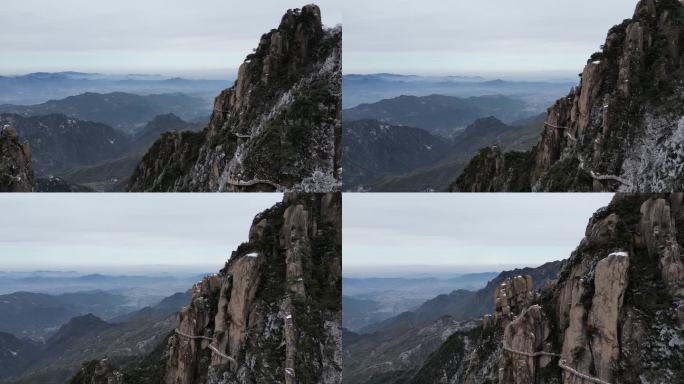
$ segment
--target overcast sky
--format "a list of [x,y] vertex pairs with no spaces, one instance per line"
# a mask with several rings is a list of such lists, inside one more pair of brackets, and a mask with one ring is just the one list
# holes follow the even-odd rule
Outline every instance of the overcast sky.
[[282,199],[282,195],[273,193],[203,194],[172,194],[0,194],[0,271],[37,270],[75,270],[89,272],[161,272],[165,271],[204,272],[218,271],[240,243],[247,241],[249,228],[255,215]]
[[386,194],[375,193],[371,194],[345,194],[343,216],[343,272],[345,276],[379,276],[424,273],[437,274],[458,272],[499,271],[515,267],[538,266],[546,262],[567,258],[579,243],[591,215],[599,208],[608,204],[613,194]]
[[609,28],[632,16],[638,0],[486,0],[482,1],[462,0],[345,0],[344,29],[344,73],[391,72],[395,73],[508,75],[512,73],[549,72],[550,76],[569,72],[575,75],[581,71],[590,55],[603,44]]
[[[278,26],[282,16],[288,8],[298,8],[308,3],[301,0],[268,0],[246,1],[208,0],[121,0],[113,1],[67,0],[52,1],[40,0],[3,0],[0,9],[0,74],[23,74],[36,71],[90,71],[112,73],[157,73],[175,75],[226,78],[226,71],[231,75],[258,43],[261,35]],[[324,24],[332,26],[342,22],[342,1],[324,0],[316,2],[321,7]]]
[[[344,21],[344,73],[388,72],[430,74],[462,74],[499,75],[531,74],[565,75],[578,73],[588,58],[604,41],[609,28],[632,15],[637,0],[495,0],[477,1],[455,0],[344,0],[320,0],[324,23],[331,26]],[[68,70],[125,73],[137,72],[200,77],[225,78],[227,73],[231,76],[245,56],[257,45],[260,35],[277,26],[286,8],[302,7],[307,1],[280,0],[238,1],[214,0],[124,0],[104,2],[85,0],[4,0],[0,9],[0,44],[3,48],[0,74],[21,74],[36,71],[59,71]]]

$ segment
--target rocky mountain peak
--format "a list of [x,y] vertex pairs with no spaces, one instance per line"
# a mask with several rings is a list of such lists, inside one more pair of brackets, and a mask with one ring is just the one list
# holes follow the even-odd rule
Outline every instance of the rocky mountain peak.
[[262,36],[258,46],[253,53],[248,55],[238,71],[238,76],[234,87],[225,91],[215,99],[214,110],[209,127],[209,135],[217,134],[226,123],[236,124],[236,129],[244,128],[248,129],[254,114],[261,105],[264,95],[272,92],[271,87],[290,87],[301,78],[302,71],[306,71],[317,58],[318,46],[324,34],[319,8],[315,5],[308,5],[301,9],[288,10],[283,17],[279,26]]
[[553,373],[564,378],[562,382],[582,382],[583,375],[602,382],[666,382],[682,380],[682,373],[677,361],[684,353],[684,314],[680,311],[683,297],[680,289],[684,286],[683,261],[680,240],[675,239],[677,218],[681,218],[679,204],[681,193],[668,196],[618,195],[610,206],[594,215],[587,228],[586,235],[564,269],[556,286],[536,305],[530,306],[505,329],[503,345],[509,352],[502,355],[503,375],[505,383],[541,382],[540,377]]
[[[494,294],[494,315],[493,319],[495,323],[502,321],[506,323],[517,316],[535,297],[534,288],[531,275],[509,277],[496,288]],[[482,320],[487,325],[491,322],[492,316],[487,316]]]
[[[518,290],[514,279],[497,291],[495,295],[497,314],[485,318],[475,340],[455,333],[425,365],[431,375],[442,373],[446,376],[439,383],[464,383],[497,382],[501,384],[584,383],[668,383],[684,381],[684,291],[684,255],[681,250],[684,243],[678,228],[684,222],[683,193],[669,195],[618,194],[608,206],[597,211],[590,220],[583,239],[564,265],[557,280],[527,299],[514,292],[525,292],[527,284],[525,277],[517,277]],[[497,315],[502,318],[506,303],[510,306],[511,296],[521,299],[517,314],[511,306],[509,322],[494,321]],[[458,345],[458,355],[449,357],[442,354],[452,350]],[[411,383],[420,383],[421,371]],[[502,302],[504,294],[508,302]]]
[[190,135],[171,134],[163,136],[150,150],[138,167],[129,186],[132,191],[148,190],[167,191],[182,190],[201,191],[284,190],[327,191],[339,189],[341,86],[341,28],[325,29],[321,22],[321,12],[317,5],[308,5],[300,9],[287,10],[278,27],[263,35],[253,53],[249,54],[239,69],[235,85],[215,97],[213,112],[208,127],[201,133]]
[[205,277],[193,286],[191,302],[180,311],[175,329],[157,349],[140,362],[117,370],[99,360],[85,364],[75,382],[89,382],[98,378],[123,378],[125,383],[199,383],[214,384],[237,383],[341,383],[341,373],[341,201],[341,194],[313,194],[287,193],[281,202],[256,216],[249,231],[249,241],[240,245],[218,273]]
[[31,152],[28,143],[21,143],[16,129],[9,124],[3,124],[0,128],[0,192],[29,192],[33,190],[35,184],[33,172],[31,164]]
[[[516,178],[525,180],[522,190],[556,191],[665,191],[680,190],[684,184],[684,148],[681,144],[684,136],[684,42],[684,7],[679,0],[643,0],[638,3],[633,17],[610,29],[602,49],[591,56],[582,72],[580,84],[571,91],[568,96],[558,100],[548,111],[544,130],[536,147],[526,155],[526,160],[509,165],[498,174],[497,178]],[[480,189],[470,183],[474,174],[489,167],[491,162],[506,162],[506,154],[487,160],[482,152],[457,182],[454,189],[467,191]],[[499,182],[496,188],[510,184]]]
[[256,217],[250,231],[250,241],[241,245],[219,273],[205,278],[193,287],[191,304],[181,311],[176,333],[169,341],[166,376],[167,382],[179,383],[202,382],[212,383],[229,378],[250,378],[259,382],[317,382],[334,383],[340,380],[341,317],[337,291],[341,273],[340,257],[337,246],[341,240],[339,195],[298,195],[288,194],[282,203]]

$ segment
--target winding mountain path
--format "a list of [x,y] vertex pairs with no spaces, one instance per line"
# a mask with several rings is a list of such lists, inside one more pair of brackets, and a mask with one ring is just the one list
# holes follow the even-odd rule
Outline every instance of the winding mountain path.
[[533,353],[515,350],[509,347],[503,341],[503,349],[508,352],[529,357],[547,356],[559,358],[558,366],[562,369],[585,380],[598,384],[612,384],[598,378],[587,375],[580,372],[566,365],[566,360],[561,358],[562,356],[559,354],[543,351],[533,352]]
[[238,365],[235,359],[227,355],[221,351],[213,344],[214,340],[211,338],[204,336],[198,336],[185,334],[181,332],[177,329],[175,329],[175,333],[181,336],[191,339],[195,339],[208,340],[212,342],[208,346],[209,350],[210,349],[221,357],[228,360],[233,364]]

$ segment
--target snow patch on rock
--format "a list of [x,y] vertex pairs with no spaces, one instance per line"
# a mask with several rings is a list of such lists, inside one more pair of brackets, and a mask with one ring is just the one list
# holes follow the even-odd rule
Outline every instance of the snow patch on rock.
[[623,164],[623,177],[631,181],[634,187],[624,189],[624,191],[632,191],[649,192],[675,190],[684,172],[684,116],[673,117],[669,116],[655,116],[648,113],[644,119],[644,128],[642,137],[636,142]]

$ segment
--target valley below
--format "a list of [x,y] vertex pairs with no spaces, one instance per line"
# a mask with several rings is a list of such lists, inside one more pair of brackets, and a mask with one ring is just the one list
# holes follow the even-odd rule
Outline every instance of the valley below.
[[77,372],[83,362],[106,356],[115,361],[125,362],[136,359],[150,352],[173,328],[177,320],[177,312],[190,302],[191,296],[188,288],[203,275],[114,276],[54,271],[32,272],[0,272],[0,356],[0,383],[65,383]]
[[0,105],[0,127],[10,127],[16,131],[20,140],[28,144],[37,191],[49,192],[124,191],[129,178],[146,152],[163,133],[174,131],[196,131],[201,130],[211,114],[211,103],[202,99],[180,93],[141,95],[130,93],[94,93],[90,92],[34,105]]
[[[447,279],[433,278],[388,278],[346,279],[343,288],[343,311],[345,371],[343,378],[344,383],[403,383],[400,378],[408,376],[421,367],[436,350],[454,333],[470,331],[478,327],[480,317],[494,311],[494,302],[490,300],[498,286],[512,276],[527,275],[536,277],[536,287],[540,287],[553,281],[564,263],[560,261],[546,264],[536,268],[524,268],[496,273],[490,272],[463,275]],[[378,287],[392,287],[392,291],[382,291]]]
[[[419,83],[428,89],[436,83],[434,79],[417,76],[386,75],[348,75],[343,78],[345,88],[370,90],[382,84],[394,84],[399,95],[343,109],[343,166],[345,191],[406,192],[445,191],[481,148],[495,146],[507,151],[524,151],[534,147],[543,128],[546,115],[545,106],[541,100],[559,96],[571,87],[566,83],[521,83],[495,80],[489,86],[473,90],[472,85],[490,83],[481,78],[464,83],[459,80],[444,80],[441,84],[447,84],[459,91],[440,94],[415,92]],[[515,92],[525,87],[529,94],[525,95]]]

